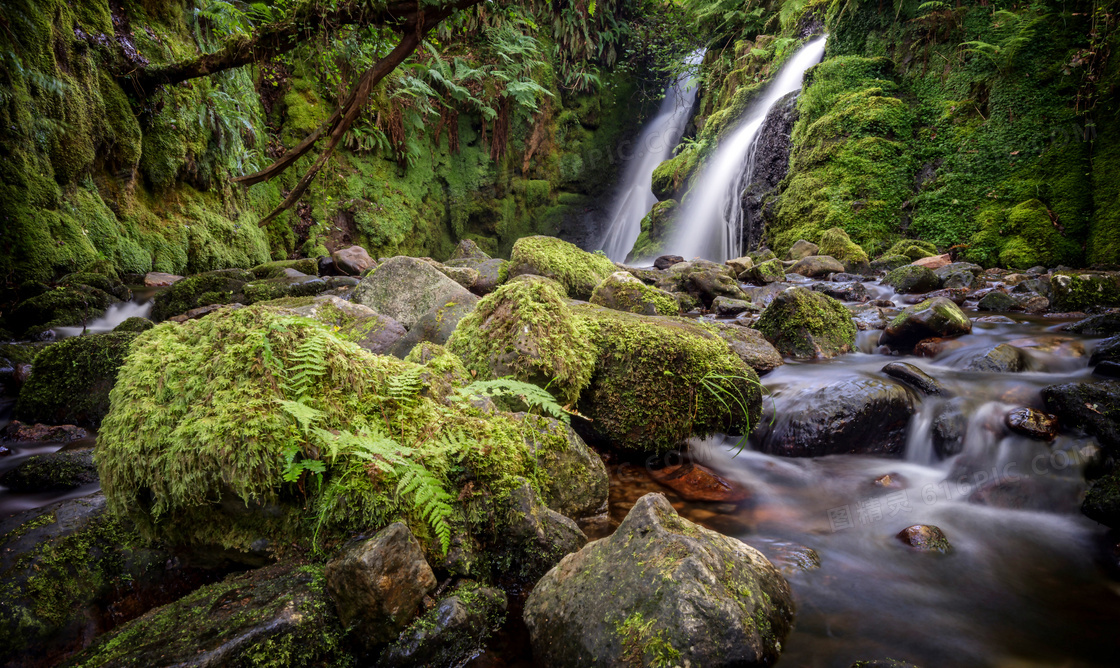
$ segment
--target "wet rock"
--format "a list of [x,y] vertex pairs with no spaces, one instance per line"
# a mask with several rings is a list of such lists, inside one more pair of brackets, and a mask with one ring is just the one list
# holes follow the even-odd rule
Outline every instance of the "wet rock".
[[1019,304],[1013,297],[997,290],[993,290],[982,297],[977,304],[977,309],[983,311],[1010,311],[1018,309]]
[[594,289],[604,279],[618,270],[605,255],[589,253],[568,242],[550,237],[532,236],[519,239],[513,246],[508,272],[509,277],[525,274],[533,274],[553,279],[564,286],[570,298],[585,300],[590,298]]
[[1048,300],[1053,297],[1053,292],[1048,278],[1028,278],[1014,286],[1012,293],[1018,296],[1038,295]]
[[74,489],[98,481],[97,469],[93,462],[93,449],[65,451],[30,456],[17,467],[0,475],[0,485],[16,492],[36,492],[57,491]]
[[976,318],[975,322],[991,324],[1016,324],[1016,321],[1006,316],[1000,315],[995,315],[993,316],[985,316]]
[[754,264],[756,265],[769,260],[777,259],[776,254],[771,249],[763,247],[755,251],[748,252],[747,256],[751,258]]
[[538,434],[545,436],[559,434],[563,439],[535,438],[531,432],[527,432],[526,443],[538,466],[546,475],[546,482],[541,483],[541,500],[551,509],[569,518],[577,520],[599,515],[607,510],[609,487],[610,482],[604,462],[569,426],[555,419],[522,413],[519,418]]
[[303,275],[254,281],[243,285],[238,301],[247,305],[254,303],[293,297],[306,297],[319,295],[333,289],[350,287],[356,279],[348,277],[340,277],[332,276],[324,277]]
[[1051,278],[1051,285],[1053,292],[1053,304],[1055,309],[1061,311],[1072,311],[1081,310],[1093,306],[1120,306],[1120,274],[1110,273],[1054,273]]
[[1114,336],[1098,342],[1089,360],[1089,365],[1095,365],[1105,361],[1120,362],[1120,336]]
[[821,282],[813,285],[811,289],[815,291],[820,292],[840,301],[849,302],[865,302],[869,300],[870,296],[865,286],[861,282],[833,283]]
[[359,277],[364,275],[368,270],[376,266],[376,262],[363,247],[356,245],[333,252],[334,268],[343,275]]
[[794,242],[786,256],[786,260],[792,260],[796,261],[806,257],[817,255],[819,249],[818,245],[803,239]]
[[913,348],[913,354],[920,357],[933,358],[937,357],[946,352],[958,349],[964,347],[964,342],[958,339],[934,338],[929,338],[918,342]]
[[733,352],[744,362],[760,375],[767,373],[784,364],[784,360],[776,348],[757,330],[737,325],[731,325],[720,323],[712,323],[717,327],[720,337],[726,341]]
[[627,272],[620,271],[612,274],[603,280],[593,291],[589,302],[611,309],[645,315],[680,315],[680,306],[675,297],[664,291],[644,283]]
[[914,396],[902,385],[873,378],[857,376],[798,393],[796,403],[778,406],[777,415],[773,415],[774,408],[767,406],[762,419],[751,438],[759,451],[780,456],[811,457],[833,454],[868,454],[893,455],[901,453],[905,445],[907,426],[915,408]]
[[918,551],[948,553],[953,550],[944,532],[939,528],[932,525],[914,525],[901,531],[896,537],[905,544]]
[[396,342],[406,335],[406,330],[402,325],[391,318],[380,314],[368,307],[348,301],[332,295],[316,297],[311,304],[290,309],[297,314],[314,319],[337,328],[336,335],[355,343],[364,349],[376,354],[386,354]]
[[1005,343],[1002,343],[989,349],[984,353],[969,362],[965,369],[967,371],[975,371],[987,373],[1014,373],[1024,371],[1027,367],[1027,359],[1021,350]]
[[765,285],[778,282],[783,281],[785,277],[785,267],[781,262],[775,259],[766,261],[756,265],[739,275],[739,280],[756,285]]
[[343,650],[342,629],[323,590],[321,566],[278,564],[230,577],[218,583],[205,586],[172,603],[156,609],[101,636],[86,650],[71,660],[72,664],[91,667],[130,666],[246,666],[275,664],[280,661],[286,666],[300,667],[344,665],[351,659]]
[[16,418],[26,422],[41,422],[51,424],[75,424],[81,426],[98,426],[110,408],[109,393],[116,381],[118,371],[128,354],[136,334],[112,332],[71,338],[52,345],[37,356],[30,378],[21,390],[14,412]]
[[1111,336],[1120,335],[1120,313],[1108,313],[1092,316],[1064,326],[1064,330],[1088,336]]
[[217,312],[227,310],[235,310],[244,308],[244,305],[239,303],[231,304],[215,304],[192,309],[180,315],[171,317],[166,320],[180,324],[191,320],[196,320]]
[[1047,411],[1057,415],[1063,425],[1070,428],[1081,429],[1097,437],[1105,449],[1114,452],[1120,449],[1120,381],[1103,380],[1083,383],[1071,383],[1048,386],[1042,390],[1042,395]]
[[1051,440],[1056,436],[1058,428],[1058,417],[1031,408],[1023,407],[1009,411],[1005,417],[1005,424],[1014,432],[1034,439],[1047,441]]
[[714,300],[721,296],[740,300],[746,297],[734,278],[725,272],[726,268],[721,265],[707,266],[698,266],[697,262],[693,262],[694,268],[687,273],[688,278],[687,291],[697,296],[704,304],[710,308]]
[[831,274],[845,271],[844,265],[832,257],[823,255],[819,256],[811,256],[800,259],[789,269],[790,273],[797,274],[812,278],[823,278]]
[[942,296],[923,301],[918,304],[907,307],[895,317],[884,331],[879,340],[879,344],[905,350],[921,340],[934,337],[953,337],[971,333],[972,323],[956,304]]
[[451,595],[439,601],[434,608],[420,617],[402,633],[400,638],[384,651],[378,661],[379,668],[420,668],[428,666],[460,666],[483,649],[492,632],[498,629],[504,620],[507,606],[506,596],[502,591],[467,582],[457,587]]
[[886,328],[890,322],[887,312],[881,307],[871,304],[863,304],[849,308],[858,331],[881,330]]
[[1027,295],[1016,295],[1016,300],[1019,309],[1025,312],[1033,314],[1041,314],[1048,311],[1050,304],[1049,300],[1041,295],[1033,294]]
[[461,258],[449,260],[442,265],[448,269],[457,268],[465,268],[477,273],[469,290],[476,295],[483,296],[493,292],[502,282],[502,271],[508,264],[506,260],[496,259]]
[[461,320],[475,310],[479,297],[468,293],[465,297],[461,296],[448,299],[444,304],[438,304],[422,316],[405,335],[395,342],[389,350],[394,355],[403,359],[417,345],[422,342],[429,342],[442,345],[447,342]]
[[949,254],[944,254],[942,255],[936,255],[917,259],[912,262],[913,265],[927,268],[931,270],[934,270],[945,267],[952,263]]
[[184,277],[168,273],[160,272],[148,272],[144,277],[143,282],[146,287],[167,287],[183,279]]
[[934,420],[931,428],[934,451],[943,459],[959,454],[963,449],[968,422],[959,401],[948,402]]
[[428,312],[452,301],[462,304],[477,303],[477,297],[424,261],[409,257],[397,256],[389,259],[365,277],[353,291],[353,301],[391,318],[410,330]]
[[938,289],[940,285],[940,279],[928,268],[912,265],[905,265],[889,272],[882,280],[883,284],[891,286],[899,293],[908,294],[926,293]]
[[962,288],[944,288],[920,295],[904,297],[909,303],[917,303],[923,300],[941,297],[948,299],[959,306],[963,305],[969,296],[969,290]]
[[970,503],[998,508],[1029,510],[1052,513],[1075,513],[1077,509],[1077,500],[1080,490],[1080,480],[1058,479],[1045,484],[1032,477],[1021,476],[1017,478],[1002,478],[983,483],[967,497]]
[[821,557],[816,551],[803,545],[787,542],[776,542],[769,545],[767,551],[767,556],[773,564],[784,576],[789,577],[801,572],[807,572],[818,570],[821,566]]
[[967,289],[972,288],[975,282],[975,275],[966,269],[958,269],[952,270],[942,273],[943,270],[950,269],[954,265],[948,265],[934,272],[941,281],[941,285],[945,288]]
[[885,659],[863,660],[853,663],[850,668],[921,668],[909,662],[887,658]]
[[545,506],[526,480],[521,486],[515,488],[509,495],[505,518],[494,540],[501,545],[504,553],[512,555],[511,560],[521,577],[530,582],[538,580],[565,556],[579,550],[587,544],[587,537],[573,520]]
[[734,316],[746,312],[756,312],[761,310],[751,302],[746,300],[733,299],[721,296],[712,301],[712,311],[721,317]]
[[897,474],[892,474],[888,473],[878,477],[872,481],[872,485],[877,488],[894,489],[900,489],[903,487],[902,482],[902,477]]
[[371,538],[349,547],[327,564],[325,569],[326,587],[337,608],[340,620],[344,627],[351,629],[354,640],[369,650],[396,638],[418,614],[424,597],[435,589],[437,582],[419,544],[405,525],[398,521],[383,529]]
[[150,318],[156,323],[201,307],[234,303],[243,300],[241,293],[243,286],[254,278],[250,272],[238,269],[226,269],[193,275],[176,282],[168,289],[154,296]]
[[1120,529],[1120,473],[1114,473],[1093,481],[1087,492],[1081,508],[1083,514],[1097,522],[1113,529]]
[[754,264],[753,260],[748,256],[741,257],[728,260],[724,263],[731,269],[733,276],[738,276],[744,272],[752,268]]
[[881,371],[887,375],[903,382],[927,396],[942,396],[947,394],[946,387],[913,364],[897,362],[892,362],[884,366]]
[[654,267],[659,270],[663,270],[667,269],[671,266],[685,261],[683,257],[676,255],[663,255],[655,259],[654,263]]
[[49,443],[68,443],[89,437],[88,431],[74,425],[59,425],[55,426],[43,424],[25,424],[17,420],[12,420],[0,433],[0,440],[9,441]]
[[650,476],[657,482],[673,490],[685,501],[740,503],[750,498],[749,490],[724,478],[707,467],[690,462],[674,465],[650,471]]
[[449,260],[461,260],[465,259],[488,260],[492,258],[480,248],[473,240],[467,239],[462,239],[450,255]]
[[963,262],[953,262],[953,263],[934,269],[935,275],[944,280],[949,276],[955,273],[963,271],[970,273],[974,277],[980,276],[984,271],[981,266],[973,263]]
[[1120,378],[1120,362],[1108,361],[1101,361],[1093,369],[1093,375],[1109,378]]
[[554,668],[591,665],[621,665],[630,660],[647,666],[671,656],[674,664],[701,666],[740,666],[769,665],[776,661],[793,619],[793,602],[788,583],[764,556],[739,541],[708,530],[679,517],[662,494],[649,494],[639,499],[615,533],[569,556],[538,582],[525,605],[524,616],[536,660]]
[[804,288],[794,287],[779,293],[763,313],[756,327],[783,355],[799,358],[833,357],[854,350],[856,328],[848,311],[836,300]]
[[899,268],[911,264],[911,259],[903,255],[884,255],[871,262],[870,267],[870,271],[881,272],[889,272]]

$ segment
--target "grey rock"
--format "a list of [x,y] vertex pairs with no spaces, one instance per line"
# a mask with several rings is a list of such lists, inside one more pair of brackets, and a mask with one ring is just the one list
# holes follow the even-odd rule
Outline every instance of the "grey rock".
[[897,362],[892,362],[884,366],[881,370],[887,375],[903,382],[927,396],[942,396],[947,394],[946,387],[913,364]]
[[818,245],[803,239],[794,242],[787,254],[786,259],[791,260],[800,260],[803,258],[816,255],[819,249]]
[[470,293],[452,298],[445,303],[437,305],[420,317],[407,333],[391,346],[390,353],[403,359],[418,344],[425,341],[441,345],[445,344],[461,320],[476,309],[479,298]]
[[999,344],[986,351],[985,353],[970,361],[964,370],[991,373],[1008,373],[1021,372],[1027,368],[1027,359],[1021,350],[1008,344]]
[[311,305],[289,309],[296,313],[340,328],[336,335],[356,343],[373,354],[386,354],[406,333],[405,327],[393,319],[378,313],[369,307],[347,301],[336,296],[330,295],[317,297]]
[[812,289],[815,291],[821,292],[835,299],[846,302],[865,302],[870,299],[870,295],[864,285],[860,282],[847,282],[845,283],[825,282],[813,284]]
[[353,291],[353,301],[366,306],[401,323],[406,329],[410,329],[428,312],[449,302],[470,303],[478,300],[475,296],[424,261],[408,257],[398,256],[389,259],[364,278]]
[[433,609],[419,618],[403,632],[400,638],[383,652],[377,663],[378,668],[418,668],[430,666],[461,666],[483,648],[490,635],[504,621],[507,605],[506,594],[496,589],[467,584],[457,588],[453,594],[439,601]]
[[789,273],[797,274],[812,278],[822,278],[834,273],[841,273],[845,271],[844,265],[836,259],[826,255],[814,255],[799,259],[789,270]]
[[350,276],[362,276],[365,272],[374,267],[377,263],[362,246],[355,245],[333,252],[334,266],[339,273]]
[[734,353],[760,375],[766,374],[784,363],[781,353],[757,330],[741,326],[716,322],[714,325],[718,328],[719,334],[728,344]]

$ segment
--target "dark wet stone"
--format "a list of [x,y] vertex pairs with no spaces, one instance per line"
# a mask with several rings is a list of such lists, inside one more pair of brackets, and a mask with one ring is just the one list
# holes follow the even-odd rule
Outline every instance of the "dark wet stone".
[[502,535],[496,539],[504,543],[506,551],[515,559],[521,576],[530,581],[536,581],[559,562],[564,556],[579,550],[587,543],[587,537],[573,520],[547,507],[538,497],[527,481],[510,493],[506,517],[506,526],[501,529]]
[[580,667],[590,665],[653,665],[669,651],[674,657],[673,664],[700,666],[760,666],[775,663],[792,624],[794,607],[789,585],[775,567],[759,552],[735,539],[710,531],[678,516],[662,494],[648,494],[639,499],[617,530],[609,537],[590,544],[566,558],[537,583],[524,606],[524,619],[529,632],[535,661],[552,668]]
[[33,442],[48,443],[67,443],[86,438],[90,435],[86,430],[74,425],[59,425],[55,426],[43,424],[28,425],[13,419],[0,433],[0,440],[7,441]]
[[1024,407],[1010,411],[1005,417],[1005,424],[1014,432],[1035,439],[1048,441],[1053,439],[1057,433],[1058,427],[1058,417],[1030,408]]
[[1115,336],[1099,342],[1096,346],[1089,360],[1090,365],[1095,365],[1105,361],[1120,362],[1120,336]]
[[748,311],[753,312],[757,312],[761,309],[750,301],[730,298],[721,296],[712,301],[712,311],[720,316],[733,316]]
[[883,659],[865,660],[854,662],[850,668],[921,668],[909,662],[887,658]]
[[1093,481],[1087,492],[1081,508],[1083,514],[1092,519],[1113,529],[1120,529],[1120,473],[1114,473]]
[[671,489],[686,501],[739,503],[751,497],[748,489],[724,478],[710,469],[698,464],[688,462],[683,464],[670,466],[650,471],[650,476],[657,482]]
[[751,437],[759,451],[782,456],[807,457],[846,453],[892,455],[901,453],[905,445],[907,424],[914,411],[914,399],[909,390],[900,384],[862,376],[858,376],[822,386],[799,397],[796,405],[780,407],[777,416],[773,416],[774,407],[764,403],[764,415]]
[[1064,330],[1088,336],[1111,336],[1120,335],[1120,313],[1110,313],[1106,314],[1095,315],[1064,326]]
[[943,297],[936,297],[906,308],[893,319],[880,337],[879,344],[904,349],[924,339],[936,337],[953,337],[971,333],[972,323],[955,303]]
[[461,320],[475,310],[479,298],[472,294],[467,294],[465,300],[458,297],[449,298],[445,303],[436,305],[429,311],[421,316],[408,332],[394,343],[389,349],[392,354],[403,359],[417,345],[424,341],[442,345],[446,343]]
[[934,420],[932,426],[932,433],[934,449],[939,456],[944,459],[958,454],[962,451],[967,427],[967,419],[958,401],[952,401],[945,405],[944,409]]
[[714,325],[718,328],[720,336],[728,343],[730,347],[743,361],[760,375],[767,373],[785,363],[781,354],[759,331],[738,325],[733,325],[716,322]]
[[860,304],[860,305],[848,307],[852,314],[852,319],[859,331],[880,330],[884,329],[891,323],[887,313],[882,307],[870,304]]
[[882,280],[883,284],[892,286],[898,293],[909,294],[925,293],[938,289],[941,281],[931,269],[910,264],[900,267],[888,273]]
[[1020,282],[1013,288],[1012,293],[1016,295],[1037,295],[1045,298],[1048,300],[1053,297],[1053,291],[1048,280],[1039,278],[1029,278]]
[[1085,431],[1098,437],[1103,447],[1112,450],[1120,448],[1120,381],[1110,380],[1103,380],[1091,382],[1052,385],[1041,390],[1046,410],[1057,415],[1064,426]]
[[865,286],[861,282],[839,283],[833,283],[823,282],[812,285],[812,290],[821,292],[837,300],[849,302],[865,302],[869,300],[870,296]]
[[4,473],[0,478],[0,485],[16,492],[42,492],[74,489],[98,481],[97,469],[93,462],[93,449],[76,451],[64,451],[30,456],[17,467]]
[[983,311],[994,311],[1001,312],[1010,311],[1018,309],[1018,302],[1011,296],[997,290],[993,290],[981,298],[977,305],[977,309]]
[[947,393],[943,385],[913,364],[898,362],[892,362],[884,366],[881,371],[887,375],[903,382],[928,396],[943,395]]
[[942,529],[932,525],[914,525],[900,531],[897,537],[900,541],[919,551],[947,553],[951,552],[952,548]]
[[1093,372],[1094,375],[1108,378],[1120,378],[1120,362],[1104,361],[1099,363],[1094,367]]
[[1007,344],[1000,344],[988,350],[983,355],[971,360],[964,370],[990,373],[1012,373],[1024,371],[1026,367],[1026,359],[1021,350]]
[[660,270],[664,270],[671,266],[685,261],[683,257],[676,255],[664,255],[657,258],[654,262],[654,267]]
[[483,649],[488,638],[504,621],[507,604],[506,595],[500,590],[469,583],[457,588],[452,595],[442,599],[433,609],[419,618],[401,634],[400,638],[383,652],[377,663],[378,668],[419,668],[429,666],[461,666]]

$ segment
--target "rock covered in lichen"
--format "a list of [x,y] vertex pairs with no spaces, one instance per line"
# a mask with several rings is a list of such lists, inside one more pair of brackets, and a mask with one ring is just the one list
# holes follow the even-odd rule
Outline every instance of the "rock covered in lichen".
[[776,295],[755,326],[783,355],[799,358],[831,357],[854,350],[856,328],[848,311],[836,300],[805,288],[795,287],[787,289]]
[[590,298],[591,303],[617,310],[646,315],[680,315],[680,305],[672,295],[660,289],[647,285],[627,272],[615,272],[602,281],[595,289]]
[[602,514],[607,511],[608,494],[610,481],[603,461],[570,426],[552,418],[523,413],[518,416],[525,424],[526,444],[542,469],[548,472],[547,479],[541,482],[541,500],[549,508],[569,518],[582,519]]
[[794,608],[789,585],[771,563],[757,551],[735,539],[710,531],[678,516],[662,494],[648,494],[637,501],[615,533],[568,556],[538,582],[525,605],[524,617],[536,658],[549,666],[624,665],[765,666],[776,662],[793,620]]
[[456,666],[468,661],[482,651],[488,639],[504,622],[507,605],[506,595],[500,590],[480,585],[474,582],[465,581],[459,583],[448,595],[401,633],[400,637],[382,653],[377,664],[384,668],[423,668],[429,666]]
[[911,347],[920,340],[932,337],[948,337],[959,336],[970,333],[972,329],[972,323],[955,303],[945,297],[935,297],[907,307],[892,319],[880,337],[879,344],[904,349]]
[[740,274],[739,279],[756,285],[764,285],[782,281],[785,277],[785,267],[778,259],[771,259],[758,263],[751,268]]
[[[378,313],[369,307],[342,299],[333,295],[314,297],[305,304],[292,304],[287,307],[293,312],[316,320],[334,328],[335,334],[341,338],[352,341],[364,349],[375,354],[383,354],[389,351],[407,332],[401,324],[389,317]],[[286,306],[283,301],[277,305]]]
[[451,301],[474,304],[478,298],[425,261],[414,258],[399,256],[387,260],[364,277],[353,293],[353,301],[368,307],[401,323],[407,329],[411,329],[427,313]]
[[930,292],[940,287],[940,280],[933,271],[925,267],[909,264],[890,271],[882,280],[883,284],[891,286],[898,292],[904,294],[913,294]]
[[716,327],[719,335],[727,342],[733,352],[760,375],[767,373],[784,364],[781,353],[757,330],[737,325],[716,322],[711,325]]
[[553,279],[564,287],[568,296],[578,299],[589,299],[597,285],[617,270],[614,264],[604,255],[587,252],[568,242],[551,237],[531,236],[518,239],[513,247],[507,272],[509,277],[525,274],[533,274]]

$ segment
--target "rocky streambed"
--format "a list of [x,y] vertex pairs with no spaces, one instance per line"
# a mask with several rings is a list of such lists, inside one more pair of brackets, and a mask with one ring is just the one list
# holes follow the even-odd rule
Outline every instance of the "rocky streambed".
[[3,660],[12,665],[605,665],[850,665],[888,658],[917,665],[1111,665],[1120,646],[1111,630],[1120,611],[1117,482],[1110,466],[1118,435],[1116,274],[1039,268],[1018,274],[958,263],[901,246],[872,264],[832,233],[825,248],[798,245],[786,261],[763,252],[721,264],[664,257],[647,268],[624,267],[544,236],[519,240],[510,261],[488,258],[466,242],[446,264],[418,258],[370,258],[356,248],[320,262],[303,261],[186,277],[163,277],[145,318],[124,321],[110,333],[60,338],[106,314],[123,285],[71,278],[59,292],[108,295],[99,313],[33,309],[43,291],[18,310],[21,343],[6,344],[5,454],[0,459]]

